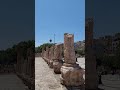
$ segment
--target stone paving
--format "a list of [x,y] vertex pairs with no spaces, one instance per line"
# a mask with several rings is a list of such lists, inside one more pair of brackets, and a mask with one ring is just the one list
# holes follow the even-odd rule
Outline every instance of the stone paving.
[[[65,86],[64,88],[64,86],[60,84],[60,74],[55,74],[53,70],[54,69],[49,68],[48,64],[40,57],[36,57],[35,60],[35,90],[67,90]],[[80,58],[79,57],[78,62],[81,66],[82,67],[84,68],[84,65],[82,64],[85,64],[85,59],[84,58]]]
[[77,58],[77,62],[75,63],[78,63],[81,68],[83,68],[84,72],[83,77],[85,80],[85,58]]
[[49,67],[45,61],[40,57],[36,57],[35,60],[35,90],[68,90],[63,86],[61,85],[59,80],[60,74],[54,74],[54,73],[53,69],[49,68]]
[[1,75],[0,76],[0,90],[28,90],[26,86],[23,84],[22,80],[18,78],[15,74],[3,74]]
[[104,84],[100,85],[99,84],[99,88],[106,90],[120,90],[120,76],[116,74],[117,75],[113,75],[109,74],[107,75],[102,75],[102,83]]

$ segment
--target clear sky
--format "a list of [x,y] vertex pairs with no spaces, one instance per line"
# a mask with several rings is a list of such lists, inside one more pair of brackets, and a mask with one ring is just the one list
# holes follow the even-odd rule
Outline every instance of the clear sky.
[[64,40],[64,33],[69,33],[74,34],[74,41],[80,41],[85,39],[85,0],[35,0],[35,46],[38,46],[44,43],[48,43],[51,38],[54,42],[54,33],[55,35],[55,42],[58,43],[63,42]]
[[94,26],[95,26],[94,29],[94,37],[97,38],[102,37],[106,35],[114,35],[116,33],[120,32],[120,0],[93,0],[95,1],[94,4],[95,2],[94,8],[95,6],[94,11],[94,18],[95,16],[94,23],[95,23]]
[[35,36],[34,31],[35,33],[34,29],[35,25],[34,27],[34,17],[35,19],[34,12],[34,5],[33,0],[0,0],[0,43],[1,41],[0,46],[0,50],[4,50],[8,48],[10,48],[14,45],[17,44],[22,41],[34,40]]

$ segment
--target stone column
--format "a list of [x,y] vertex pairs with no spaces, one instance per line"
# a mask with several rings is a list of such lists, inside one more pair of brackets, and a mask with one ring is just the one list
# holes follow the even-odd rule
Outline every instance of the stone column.
[[51,46],[49,54],[49,60],[50,58],[49,67],[52,68],[53,68],[53,63],[54,51],[54,46]]
[[46,47],[46,55],[45,60],[46,58],[47,63],[49,63],[49,47]]
[[85,77],[86,79],[85,80],[86,84],[85,82],[85,87],[86,89],[95,90],[98,88],[98,81],[96,80],[98,80],[97,76],[96,65],[96,57],[94,47],[93,49],[94,44],[93,33],[94,25],[93,18],[89,18],[86,22],[85,31],[85,37],[86,35],[85,40],[86,40],[85,43],[85,48],[86,46],[85,51],[86,49],[85,53],[86,52],[85,56],[86,54],[85,59],[85,63],[86,67],[85,65],[86,71],[85,70],[86,73]]
[[48,60],[49,53],[49,49],[50,48],[46,47],[46,57]]
[[47,54],[45,50],[44,51],[44,55],[43,59],[47,62],[46,58]]
[[26,59],[24,62],[24,75],[26,75]]
[[74,49],[74,35],[65,33],[64,36],[64,62],[68,64],[76,64],[75,52]]
[[53,64],[54,72],[58,74],[62,72],[60,70],[63,63],[62,58],[62,44],[57,44],[56,46],[55,44],[54,55]]
[[41,57],[45,56],[44,55],[44,49],[42,47],[42,52]]
[[43,58],[45,58],[46,54],[46,51],[44,49],[44,54]]
[[45,54],[45,51],[43,49],[43,54],[42,58],[44,58]]
[[34,67],[35,69],[34,65],[34,61],[35,57],[34,54],[33,47],[30,47],[28,50],[28,57],[27,55],[28,59],[29,69],[29,75],[31,79],[33,77]]
[[20,54],[21,53],[17,52],[17,65],[16,63],[17,70],[17,74],[21,73],[20,72]]
[[17,65],[18,71],[17,69],[19,76],[22,72],[22,63],[23,57],[22,52],[23,52],[21,48],[17,48]]
[[29,61],[27,57],[26,66],[26,75],[30,74],[29,73]]
[[73,34],[69,34],[65,33],[64,36],[64,62],[65,62],[61,68],[61,76],[60,80],[61,78],[61,83],[66,86],[79,86],[84,84],[83,74],[82,70],[83,71],[78,64],[76,64],[75,54],[74,47],[74,35]]
[[31,69],[30,71],[31,67],[31,63],[30,56],[28,56],[28,75],[29,77],[31,73]]

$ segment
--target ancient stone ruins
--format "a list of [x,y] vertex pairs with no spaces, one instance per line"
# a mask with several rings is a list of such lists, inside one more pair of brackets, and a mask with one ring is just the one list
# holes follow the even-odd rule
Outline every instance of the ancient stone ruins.
[[35,85],[34,87],[34,85],[35,81],[34,83],[35,79],[34,76],[35,78],[35,73],[34,66],[35,68],[34,64],[35,66],[34,60],[35,56],[34,55],[34,50],[33,52],[32,48],[28,48],[27,53],[27,59],[25,60],[24,61],[23,52],[21,48],[18,48],[17,52],[18,50],[17,55],[17,63],[15,67],[17,69],[15,70],[17,75],[19,76],[17,77],[20,77],[26,86],[28,86],[30,90],[34,90]]
[[[41,54],[43,59],[46,61],[50,68],[53,68],[55,73],[57,74],[61,74],[60,81],[62,82],[60,83],[66,86],[84,86],[84,82],[82,69],[76,62],[76,60],[74,48],[74,35],[72,34],[65,33],[64,36],[64,50],[63,48],[63,44],[56,44],[49,48],[50,47],[46,47],[46,50],[42,50],[42,53]],[[62,53],[64,54],[64,58],[62,54]],[[61,51],[65,51],[63,52]]]

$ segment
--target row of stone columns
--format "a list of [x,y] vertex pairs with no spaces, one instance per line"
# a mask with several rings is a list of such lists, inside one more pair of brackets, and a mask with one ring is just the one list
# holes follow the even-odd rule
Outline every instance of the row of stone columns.
[[60,71],[62,64],[63,66],[62,55],[62,44],[58,44],[54,46],[54,52],[53,65],[54,72],[59,74],[60,72],[61,74],[61,69]]
[[63,63],[62,60],[62,44],[56,44],[58,45],[54,45],[49,48],[47,47],[45,48],[47,49],[42,51],[42,55],[43,59],[47,62],[50,68],[53,68],[55,73],[61,73],[60,69]]
[[34,83],[35,79],[34,76],[35,78],[35,68],[34,64],[35,66],[34,59],[35,59],[34,52],[32,49],[33,48],[28,48],[27,53],[27,59],[25,60],[22,53],[24,52],[20,49],[16,51],[18,51],[17,54],[17,60],[16,69],[16,73],[23,81],[31,90],[34,90],[34,85],[35,81]]
[[84,85],[84,82],[83,75],[81,67],[77,64],[76,65],[76,60],[74,48],[74,35],[72,34],[65,33],[64,36],[64,61],[62,58],[62,48],[63,44],[58,44],[54,45],[51,47],[50,48],[46,47],[46,50],[42,50],[42,54],[41,54],[43,58],[48,64],[51,67],[49,68],[53,68],[55,73],[61,73],[61,77],[60,78],[61,84],[65,85],[66,86],[77,86]]

